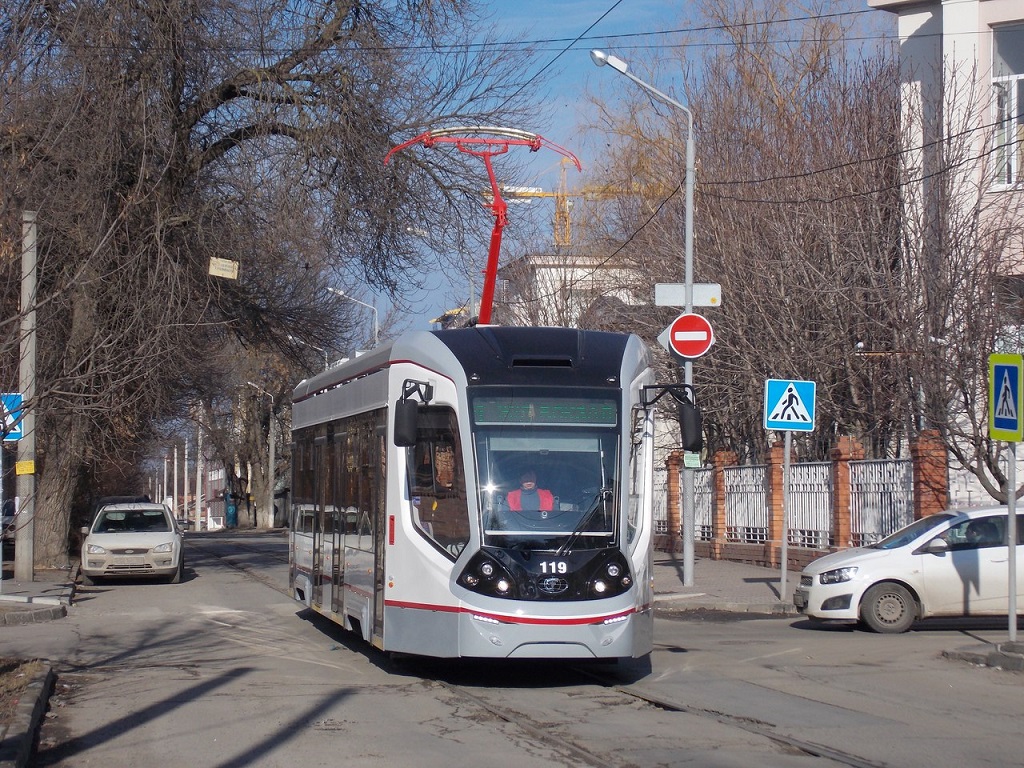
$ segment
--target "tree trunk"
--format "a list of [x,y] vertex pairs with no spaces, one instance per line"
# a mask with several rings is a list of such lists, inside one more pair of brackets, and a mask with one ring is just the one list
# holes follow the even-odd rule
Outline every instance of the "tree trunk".
[[78,466],[85,447],[84,432],[80,423],[82,419],[70,415],[54,423],[52,429],[42,433],[46,440],[44,455],[46,459],[39,477],[35,518],[34,567],[39,569],[66,568],[69,564],[68,550],[69,546],[70,514],[78,476]]

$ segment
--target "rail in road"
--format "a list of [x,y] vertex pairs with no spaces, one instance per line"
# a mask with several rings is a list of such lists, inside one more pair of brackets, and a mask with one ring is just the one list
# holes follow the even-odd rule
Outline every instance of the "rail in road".
[[[388,656],[356,641],[344,645],[398,679],[420,681],[460,719],[499,723],[522,734],[517,741],[526,756],[548,751],[560,755],[565,765],[604,768],[644,768],[678,763],[682,755],[690,764],[722,765],[740,763],[783,768],[814,765],[871,768],[901,764],[923,765],[927,757],[937,758],[952,745],[935,738],[934,729],[910,725],[905,733],[909,740],[881,760],[880,744],[904,724],[898,694],[891,692],[869,707],[842,702],[889,675],[887,658],[895,647],[906,653],[935,644],[914,643],[912,635],[899,638],[851,637],[859,651],[846,660],[845,673],[870,682],[839,687],[832,698],[803,693],[799,682],[780,687],[775,679],[745,679],[741,671],[695,666],[693,660],[720,642],[753,645],[755,653],[768,653],[766,632],[777,632],[787,650],[807,643],[799,652],[812,656],[840,635],[817,635],[790,629],[790,620],[760,620],[759,629],[738,629],[733,633],[709,633],[696,642],[698,618],[670,623],[682,631],[679,647],[663,642],[650,658],[617,665],[569,665],[541,662],[503,664]],[[255,581],[283,594],[288,591],[280,575],[288,560],[285,539],[270,541],[242,536],[225,539],[197,537],[190,542]],[[837,731],[848,723],[855,732],[878,730],[878,739],[868,743],[852,737],[834,743],[817,743],[805,736]],[[935,686],[937,677],[927,661],[914,654],[922,669],[906,673]],[[928,700],[915,702],[905,720],[928,716]],[[785,660],[755,670],[788,671]],[[1015,736],[1008,733],[1004,747],[992,754],[1006,754]],[[919,751],[914,761],[903,763],[908,751]],[[829,667],[822,656],[814,670]],[[792,671],[798,679],[804,675],[797,664]],[[665,677],[676,674],[675,682],[666,685]],[[855,656],[863,650],[869,660]]]

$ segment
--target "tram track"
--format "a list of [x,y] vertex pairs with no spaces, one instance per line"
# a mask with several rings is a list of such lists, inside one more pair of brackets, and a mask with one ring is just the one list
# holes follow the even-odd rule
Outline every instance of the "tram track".
[[695,707],[689,704],[654,694],[637,686],[622,685],[611,677],[599,675],[590,669],[577,668],[578,672],[614,690],[667,711],[683,713],[698,717],[712,719],[720,723],[766,738],[779,745],[791,749],[795,749],[809,756],[827,759],[852,768],[889,768],[889,764],[871,761],[851,753],[800,739],[777,731],[771,723],[718,711]]
[[[627,700],[638,701],[667,712],[675,712],[715,722],[767,740],[786,752],[820,759],[852,768],[888,768],[888,763],[872,761],[851,753],[801,739],[778,731],[772,723],[725,712],[698,707],[683,701],[665,697],[637,685],[625,684],[615,676],[590,665],[570,665],[566,669],[583,679],[599,685],[602,696],[611,691]],[[423,682],[437,686],[451,696],[481,710],[521,731],[531,741],[545,746],[565,756],[569,764],[590,766],[594,768],[641,768],[642,764],[609,759],[607,755],[590,748],[570,734],[574,720],[568,718],[561,724],[534,718],[520,708],[507,705],[458,683],[443,679],[444,675],[416,674]],[[245,562],[239,562],[233,557],[239,550],[258,555],[282,564],[287,563],[287,556],[232,540],[230,552],[219,551],[214,540],[199,543],[193,538],[189,543],[250,578],[286,596],[289,592]]]
[[239,551],[250,553],[286,566],[289,562],[287,553],[283,554],[264,548],[255,547],[232,539],[230,546],[230,552],[218,551],[216,540],[194,536],[185,538],[186,547],[192,547],[207,555],[215,557],[235,570],[287,597],[291,597],[288,589],[262,573],[247,562],[239,562],[235,559]]

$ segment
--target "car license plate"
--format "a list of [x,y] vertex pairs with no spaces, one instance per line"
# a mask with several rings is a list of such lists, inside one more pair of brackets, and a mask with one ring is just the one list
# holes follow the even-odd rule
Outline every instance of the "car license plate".
[[114,558],[114,564],[119,565],[145,565],[145,558],[141,556],[119,556]]
[[795,590],[793,596],[794,604],[798,609],[802,609],[806,607],[807,603],[807,597],[806,593],[800,590]]

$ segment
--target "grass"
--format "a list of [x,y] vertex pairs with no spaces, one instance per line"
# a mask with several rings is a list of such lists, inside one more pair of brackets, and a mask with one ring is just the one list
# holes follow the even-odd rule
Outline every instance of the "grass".
[[44,665],[39,661],[0,657],[0,724],[6,725],[10,723],[12,716],[28,685],[42,672]]

